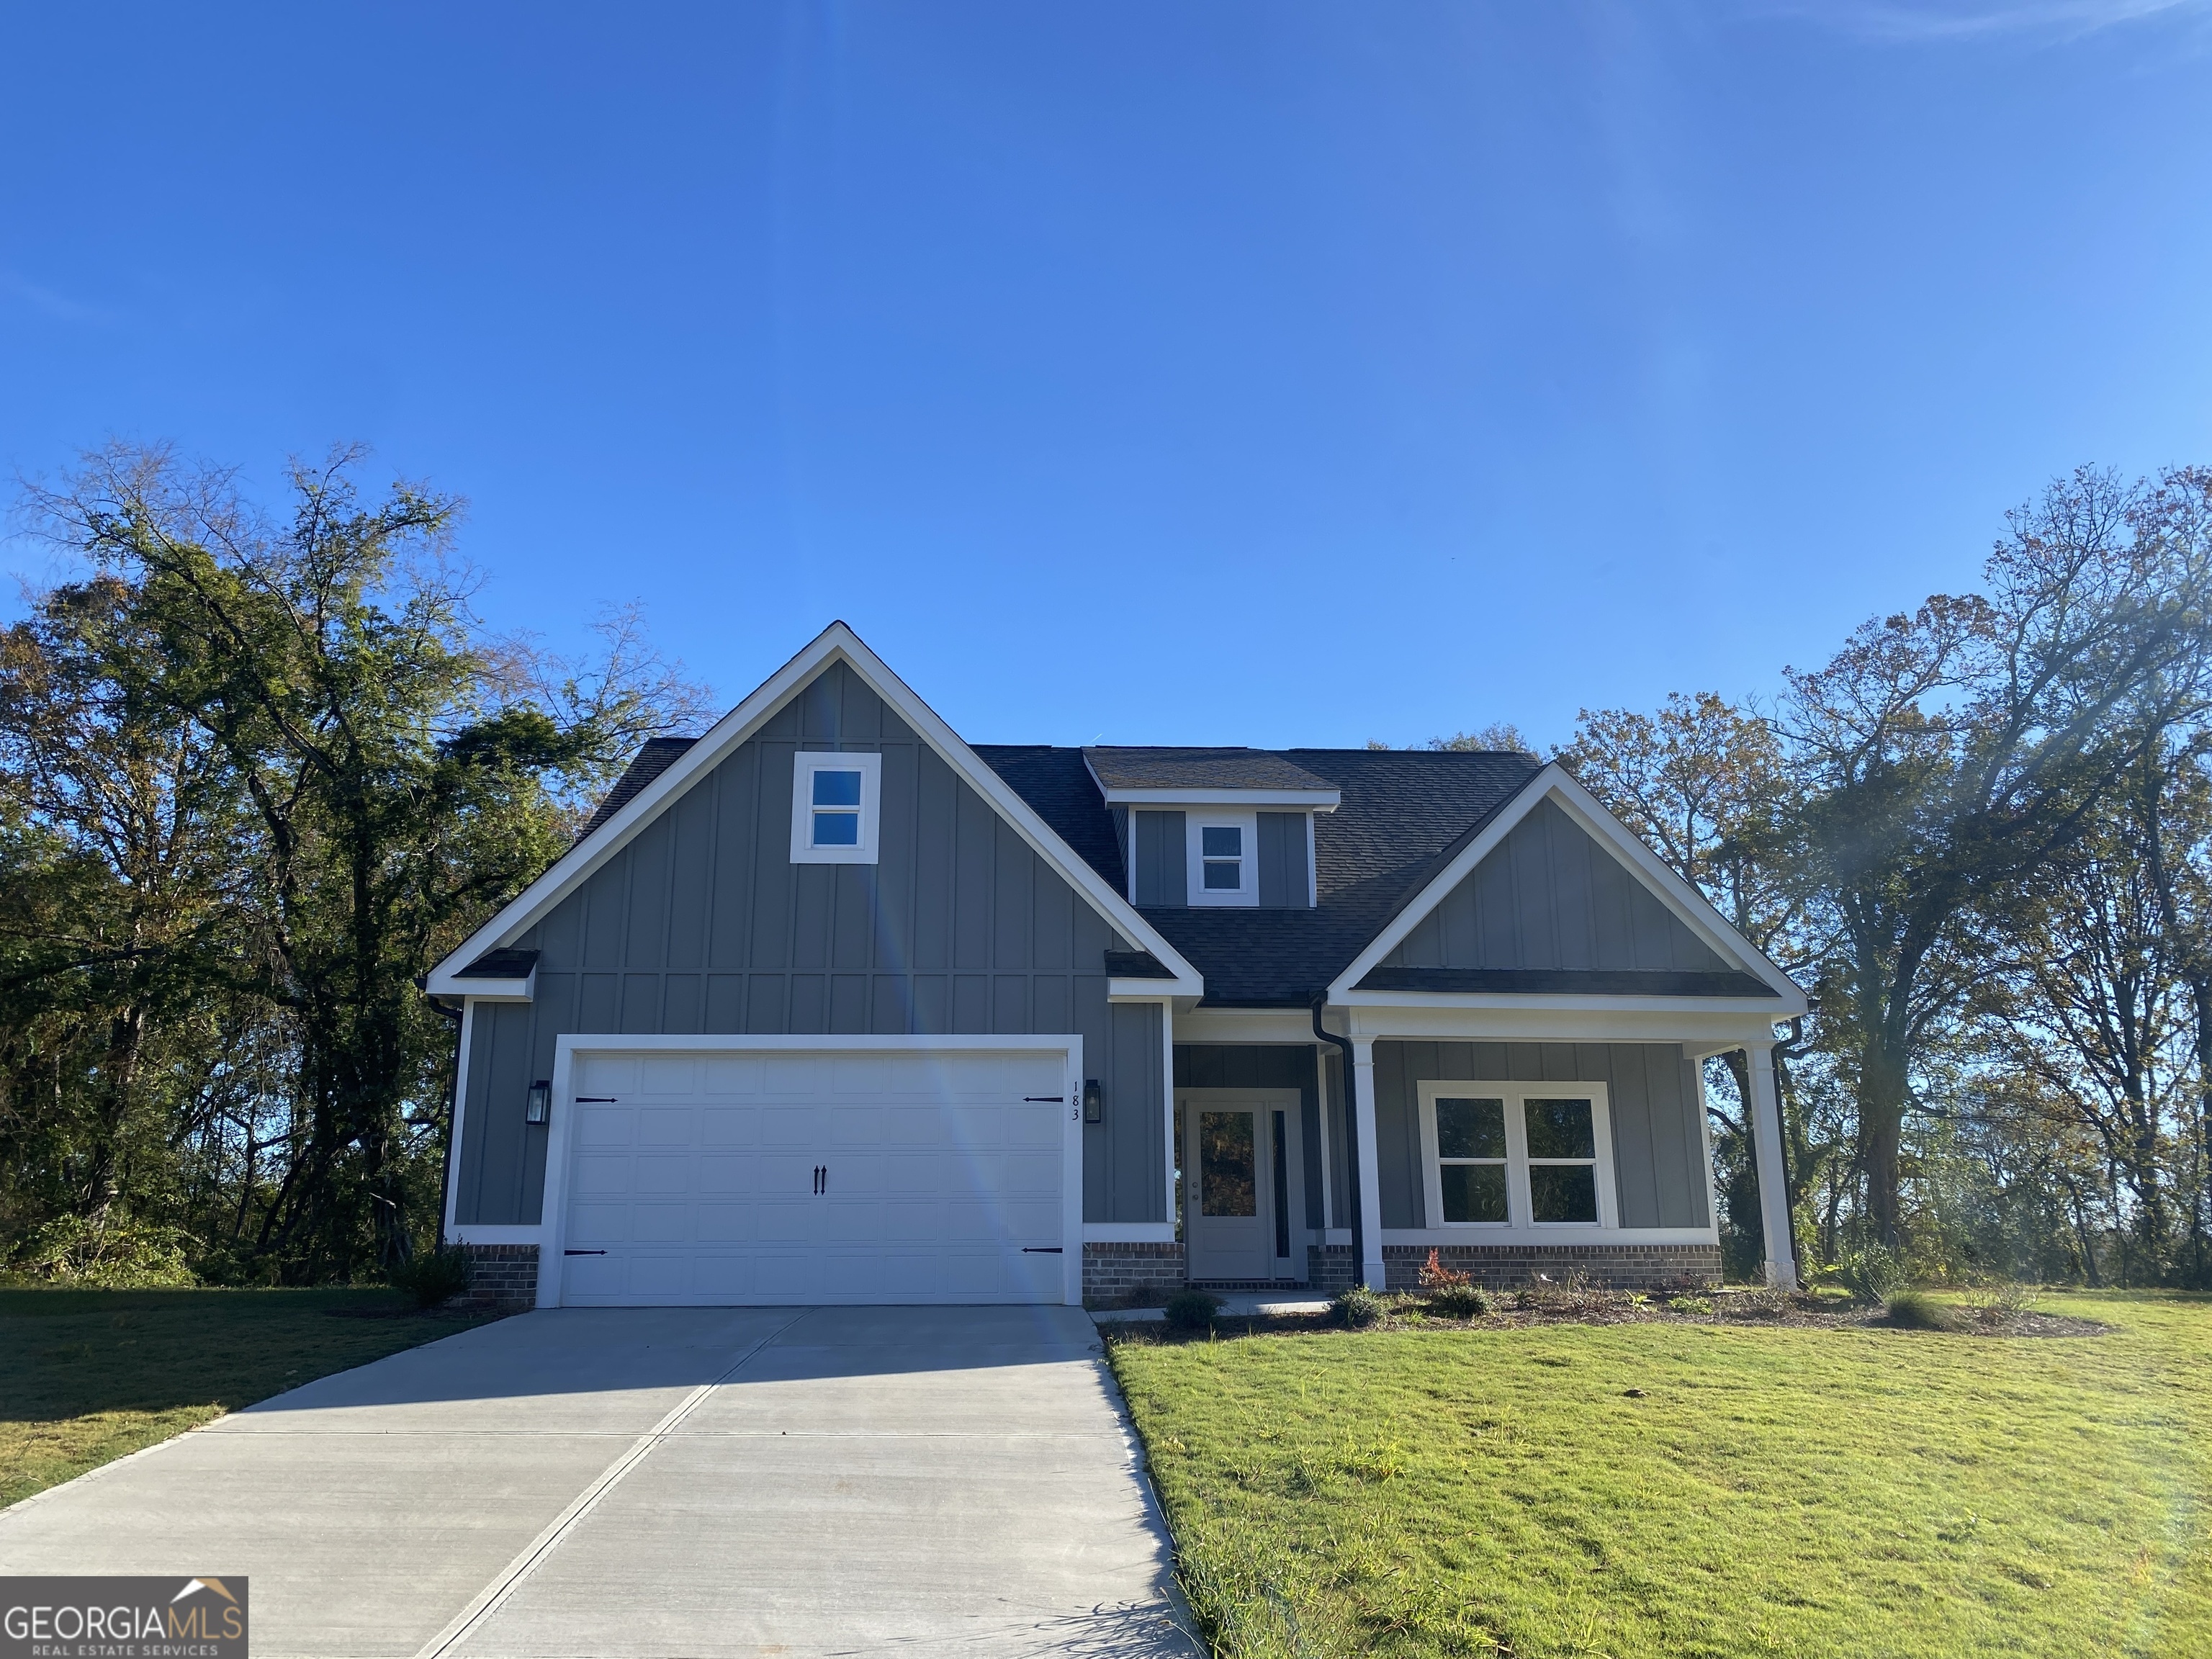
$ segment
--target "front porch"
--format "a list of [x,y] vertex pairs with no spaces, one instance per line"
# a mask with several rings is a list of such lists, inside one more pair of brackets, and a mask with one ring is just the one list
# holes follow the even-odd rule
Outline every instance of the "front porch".
[[[1139,1305],[1188,1285],[1228,1293],[1413,1288],[1430,1253],[1489,1288],[1577,1280],[1601,1287],[1660,1291],[1718,1283],[1722,1263],[1700,1061],[1730,1047],[1752,1050],[1755,1121],[1772,1113],[1771,1025],[1736,1019],[1725,1033],[1689,1011],[1520,1009],[1332,1008],[1317,1039],[1310,1011],[1189,1008],[1172,1011],[1172,1121],[1166,1127],[1170,1223],[1138,1229],[1087,1228],[1082,1283],[1092,1306]],[[1780,1240],[1770,1279],[1793,1279],[1785,1231]]]

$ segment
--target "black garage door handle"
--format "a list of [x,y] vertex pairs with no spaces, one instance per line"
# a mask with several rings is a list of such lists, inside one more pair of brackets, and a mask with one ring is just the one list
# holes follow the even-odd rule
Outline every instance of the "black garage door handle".
[[1023,1253],[1064,1254],[1063,1247],[1023,1247]]
[[604,1249],[564,1249],[564,1256],[593,1255],[604,1255],[608,1253]]

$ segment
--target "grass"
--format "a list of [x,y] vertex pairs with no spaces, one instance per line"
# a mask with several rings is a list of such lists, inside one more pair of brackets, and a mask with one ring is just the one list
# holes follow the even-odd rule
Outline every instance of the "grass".
[[1117,1340],[1112,1360],[1146,1446],[1200,1620],[1223,1655],[1724,1656],[2064,1656],[2212,1654],[2212,1537],[2205,1510],[2212,1459],[2212,1298],[2142,1293],[2045,1297],[2043,1309],[2107,1322],[2111,1334],[2078,1339],[1996,1338],[1915,1331],[1662,1323],[1462,1330],[1320,1331],[1217,1340]]
[[[131,1291],[0,1289],[0,1505],[10,1504],[118,1457],[301,1383],[451,1334],[478,1321],[413,1313],[409,1298],[386,1289]],[[331,1316],[390,1311],[401,1317]]]

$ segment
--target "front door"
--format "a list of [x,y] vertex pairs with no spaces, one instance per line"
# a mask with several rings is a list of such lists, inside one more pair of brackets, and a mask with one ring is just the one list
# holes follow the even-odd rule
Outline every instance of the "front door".
[[1283,1212],[1285,1109],[1269,1101],[1235,1097],[1227,1091],[1195,1091],[1177,1095],[1182,1139],[1182,1196],[1189,1278],[1197,1280],[1272,1280],[1291,1272],[1279,1234],[1289,1217]]

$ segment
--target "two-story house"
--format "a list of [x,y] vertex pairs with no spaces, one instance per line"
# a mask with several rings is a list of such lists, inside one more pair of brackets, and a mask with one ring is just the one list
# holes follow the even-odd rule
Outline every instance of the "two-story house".
[[[1699,1060],[1746,1048],[1762,1189],[1783,1182],[1771,1051],[1776,1024],[1805,1011],[1801,991],[1561,769],[1520,753],[969,745],[838,623],[699,738],[649,743],[568,854],[433,971],[429,992],[462,1007],[460,1072],[446,1221],[489,1281],[539,1305],[1076,1301],[1164,1285],[1410,1285],[1430,1250],[1493,1283],[1579,1269],[1606,1283],[1715,1279],[1721,1265]],[[1766,1232],[1770,1279],[1793,1271],[1778,1216]]]

